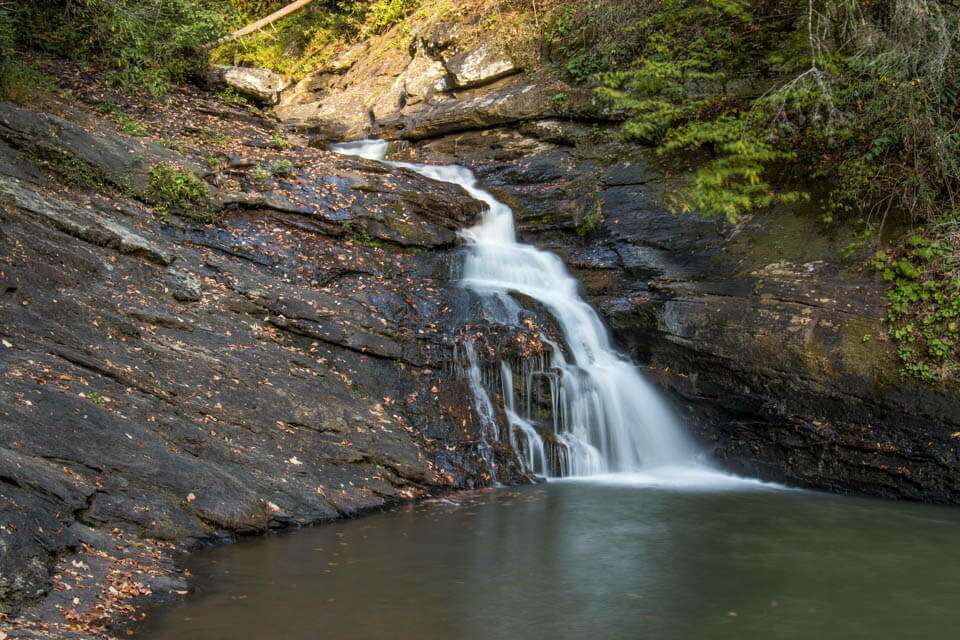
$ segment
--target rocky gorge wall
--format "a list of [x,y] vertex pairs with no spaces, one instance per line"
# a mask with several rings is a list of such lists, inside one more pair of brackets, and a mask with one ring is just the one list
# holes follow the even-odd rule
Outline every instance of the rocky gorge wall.
[[732,226],[714,219],[670,213],[664,196],[679,185],[650,150],[596,142],[592,128],[573,122],[547,121],[512,129],[463,134],[419,144],[408,151],[413,156],[461,162],[472,166],[485,186],[514,207],[523,239],[562,256],[624,349],[648,369],[648,375],[672,395],[691,432],[718,465],[745,475],[825,490],[948,503],[958,502],[957,442],[960,437],[960,395],[957,390],[914,383],[900,375],[897,357],[884,328],[884,284],[855,258],[841,258],[850,237],[821,233],[814,215],[799,208],[772,211]]
[[[483,186],[514,207],[523,239],[564,256],[620,342],[676,400],[692,429],[717,463],[741,473],[817,488],[938,502],[957,502],[960,479],[956,446],[960,435],[960,393],[956,388],[918,384],[902,376],[884,325],[884,284],[864,267],[862,253],[845,258],[852,236],[818,227],[816,212],[793,206],[754,216],[733,226],[693,214],[678,216],[669,212],[665,196],[682,184],[649,149],[618,144],[607,133],[617,117],[598,106],[585,87],[571,86],[544,69],[524,70],[514,67],[507,49],[483,33],[476,18],[415,28],[408,48],[398,47],[389,63],[348,63],[305,81],[282,98],[277,116],[302,130],[351,137],[378,136],[397,140],[399,156],[426,162],[466,164],[476,171]],[[359,58],[378,47],[375,40],[347,54]],[[475,60],[470,83],[461,76],[463,60]]]

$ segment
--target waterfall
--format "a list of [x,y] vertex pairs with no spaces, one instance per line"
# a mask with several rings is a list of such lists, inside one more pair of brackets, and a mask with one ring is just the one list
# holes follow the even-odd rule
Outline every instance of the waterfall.
[[502,391],[509,430],[509,442],[514,449],[521,457],[527,470],[538,475],[546,477],[551,476],[551,471],[548,465],[546,450],[543,439],[532,424],[527,420],[519,416],[516,411],[512,369],[506,362],[501,361],[500,370]]
[[483,384],[482,374],[476,352],[476,348],[474,342],[465,342],[465,348],[468,365],[466,376],[473,394],[475,407],[480,423],[479,443],[478,449],[487,471],[491,483],[496,485],[496,470],[492,446],[492,442],[499,440],[499,433],[494,406]]
[[[520,307],[510,294],[520,294],[541,303],[555,319],[561,331],[569,360],[555,343],[548,361],[524,370],[525,408],[522,417],[515,404],[512,368],[502,363],[501,374],[509,441],[530,471],[543,475],[575,476],[687,466],[695,454],[668,407],[635,366],[613,348],[607,331],[597,313],[578,294],[578,284],[557,256],[517,241],[512,209],[478,186],[475,177],[467,168],[390,162],[428,177],[461,186],[468,194],[487,205],[479,224],[460,232],[469,246],[461,284],[478,295],[487,309],[497,309],[497,320],[517,323]],[[552,421],[534,426],[531,421],[532,377],[547,376],[550,382]],[[337,152],[385,162],[388,145],[382,141],[368,140],[334,145]],[[471,383],[482,422],[487,420],[487,409],[492,413],[489,396],[482,386],[475,352],[468,346]]]

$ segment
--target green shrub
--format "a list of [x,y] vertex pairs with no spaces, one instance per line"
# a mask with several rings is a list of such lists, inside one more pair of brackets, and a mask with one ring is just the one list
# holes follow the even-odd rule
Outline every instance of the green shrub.
[[895,343],[905,374],[926,382],[956,380],[960,370],[960,247],[956,236],[948,234],[937,239],[918,234],[912,236],[895,256],[882,251],[874,256],[873,265],[891,285],[887,295],[889,304],[887,317],[889,332]]
[[363,31],[367,36],[383,32],[404,19],[415,3],[414,0],[377,0],[369,7]]
[[200,178],[191,172],[183,170],[175,165],[164,163],[158,163],[151,168],[145,195],[147,201],[152,204],[163,214],[174,212],[205,222],[214,221],[217,212],[206,185]]
[[115,116],[121,132],[132,137],[145,137],[149,135],[149,131],[144,123],[123,113],[117,113]]
[[[939,2],[918,3],[907,0],[791,0],[775,3],[764,0],[668,0],[644,4],[648,14],[631,24],[633,59],[628,63],[613,63],[593,57],[594,63],[608,68],[594,76],[602,84],[599,94],[628,116],[624,136],[659,146],[661,153],[677,156],[696,149],[706,161],[696,166],[690,185],[677,201],[678,208],[722,215],[732,219],[781,201],[804,197],[796,191],[778,189],[773,178],[778,169],[795,165],[811,178],[823,178],[831,187],[825,221],[862,216],[886,222],[889,213],[926,221],[960,212],[960,157],[957,148],[960,61],[956,46],[960,12]],[[584,21],[567,20],[561,12],[552,27],[562,32]],[[616,0],[588,4],[596,13]],[[575,61],[576,51],[567,51],[567,65]]]
[[203,45],[224,33],[229,16],[222,4],[211,0],[86,0],[79,2],[68,0],[48,0],[43,2],[27,2],[17,9],[19,22],[23,27],[23,37],[34,48],[62,57],[98,62],[111,69],[111,79],[119,86],[130,91],[144,89],[158,95],[165,93],[170,83],[183,81],[204,64]]
[[52,78],[44,74],[33,65],[24,61],[17,51],[19,26],[11,4],[0,2],[0,99],[20,104],[30,103],[42,97],[54,89],[55,83]]

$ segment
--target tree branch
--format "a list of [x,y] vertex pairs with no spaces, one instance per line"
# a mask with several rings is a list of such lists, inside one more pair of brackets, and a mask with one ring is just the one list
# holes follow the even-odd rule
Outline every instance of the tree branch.
[[210,49],[243,37],[267,26],[278,20],[299,10],[312,2],[314,0],[297,0],[266,17],[233,32],[211,43],[205,45],[205,49]]

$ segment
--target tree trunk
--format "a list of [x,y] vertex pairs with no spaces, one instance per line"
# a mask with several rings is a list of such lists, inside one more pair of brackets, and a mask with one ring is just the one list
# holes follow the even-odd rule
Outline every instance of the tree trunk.
[[293,13],[311,3],[314,0],[297,0],[264,18],[231,33],[213,42],[206,45],[205,48],[210,49],[240,38],[263,28],[284,17]]

